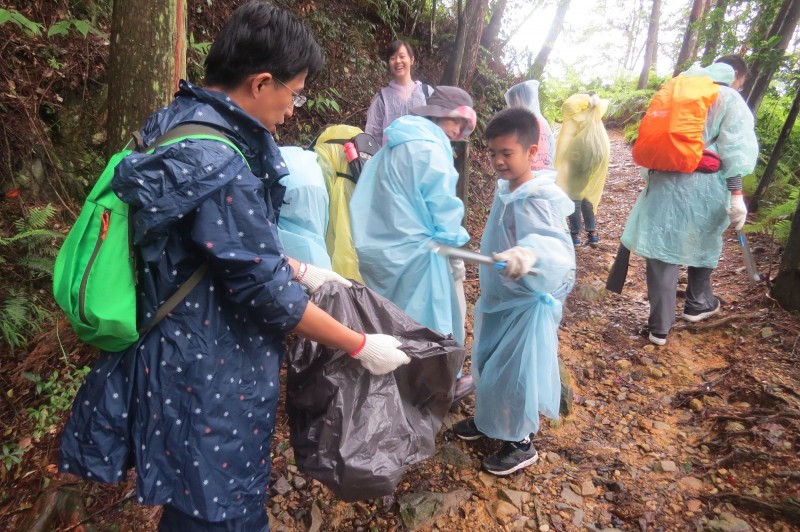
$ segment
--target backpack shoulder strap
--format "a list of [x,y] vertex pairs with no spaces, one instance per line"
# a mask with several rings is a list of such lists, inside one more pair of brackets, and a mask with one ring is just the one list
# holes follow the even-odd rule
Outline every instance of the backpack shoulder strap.
[[[246,159],[238,147],[223,133],[217,129],[209,126],[198,124],[190,123],[181,125],[169,130],[157,138],[145,151],[151,151],[158,147],[177,142],[185,138],[207,138],[221,141],[236,151],[244,160],[249,167]],[[197,268],[192,274],[157,310],[155,316],[138,330],[139,336],[142,337],[171,312],[191,291],[200,281],[209,269],[209,263],[206,261]],[[137,151],[141,151],[141,138],[135,135],[133,139],[136,143]]]
[[434,91],[434,87],[430,85],[422,83],[423,92],[426,96],[426,100],[429,99],[432,95]]

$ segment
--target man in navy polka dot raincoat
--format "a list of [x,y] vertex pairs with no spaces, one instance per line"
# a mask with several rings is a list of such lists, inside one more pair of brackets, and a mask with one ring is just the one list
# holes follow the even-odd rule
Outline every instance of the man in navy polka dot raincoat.
[[108,483],[122,480],[131,466],[136,468],[138,502],[149,505],[165,505],[159,530],[268,530],[265,505],[270,469],[270,449],[279,394],[279,368],[283,358],[285,335],[291,331],[335,348],[346,350],[374,374],[386,373],[409,361],[392,336],[367,335],[348,329],[309,302],[304,288],[312,293],[327,281],[350,283],[334,273],[284,256],[276,225],[284,188],[277,181],[288,173],[272,135],[306,98],[298,94],[323,66],[321,50],[308,28],[281,10],[263,2],[251,2],[239,8],[218,35],[206,62],[205,89],[183,81],[173,102],[150,117],[141,132],[145,146],[179,124],[203,124],[221,131],[242,153],[214,139],[187,139],[128,157],[117,167],[112,188],[133,210],[134,242],[140,254],[139,323],[147,323],[162,303],[205,262],[210,269],[182,302],[135,345],[120,353],[105,353],[92,369],[77,396],[62,439],[61,471]]

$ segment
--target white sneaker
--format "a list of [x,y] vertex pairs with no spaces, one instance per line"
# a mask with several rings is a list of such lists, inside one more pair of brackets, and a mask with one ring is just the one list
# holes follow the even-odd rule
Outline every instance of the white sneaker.
[[720,299],[716,299],[716,307],[712,309],[699,311],[686,310],[682,313],[681,317],[686,320],[693,323],[701,321],[717,313],[721,310],[721,304],[719,300]]
[[666,334],[661,335],[656,333],[650,332],[648,338],[650,342],[656,345],[661,346],[665,345],[667,336]]

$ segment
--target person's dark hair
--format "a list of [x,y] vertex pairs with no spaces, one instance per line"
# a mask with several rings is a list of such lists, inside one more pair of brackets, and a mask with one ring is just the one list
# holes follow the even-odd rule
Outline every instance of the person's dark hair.
[[323,53],[313,34],[307,27],[284,10],[262,1],[251,1],[237,8],[218,34],[205,61],[205,84],[230,89],[237,87],[249,76],[267,71],[276,79],[286,82],[307,70],[307,81],[312,81],[324,66]]
[[736,77],[747,76],[749,72],[748,66],[745,61],[740,55],[734,54],[728,54],[720,57],[715,60],[714,63],[722,63],[730,65],[736,73]]
[[517,107],[513,107],[502,110],[494,115],[486,127],[485,134],[488,141],[498,137],[516,134],[519,142],[522,146],[527,148],[534,144],[538,144],[539,136],[540,132],[537,118],[533,113],[526,109]]
[[408,54],[413,60],[415,57],[413,49],[411,45],[405,41],[401,40],[395,40],[389,44],[384,53],[384,61],[388,64],[390,58],[394,55],[399,51],[401,47],[405,47]]

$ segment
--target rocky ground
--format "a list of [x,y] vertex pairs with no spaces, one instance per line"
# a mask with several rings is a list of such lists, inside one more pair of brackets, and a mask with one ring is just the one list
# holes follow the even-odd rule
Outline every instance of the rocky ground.
[[[644,262],[634,256],[623,295],[605,292],[604,284],[628,212],[643,185],[620,133],[611,131],[612,153],[609,177],[598,218],[602,241],[599,249],[578,248],[578,282],[568,300],[560,335],[560,353],[573,393],[570,413],[557,421],[544,421],[535,442],[542,459],[531,468],[502,479],[479,472],[480,461],[497,446],[488,440],[470,444],[454,438],[448,428],[473,412],[471,398],[447,418],[438,438],[438,456],[409,470],[394,495],[352,504],[341,501],[319,483],[298,473],[288,443],[288,426],[283,411],[275,438],[272,495],[269,510],[272,530],[558,530],[719,530],[797,530],[800,524],[800,459],[797,452],[800,417],[797,342],[800,337],[800,319],[778,308],[767,296],[767,284],[748,282],[734,234],[726,234],[725,250],[714,280],[724,312],[699,325],[678,324],[663,347],[652,346],[642,334],[648,310],[644,279]],[[131,500],[132,481],[110,488],[62,479],[55,474],[56,438],[54,433],[30,452],[15,474],[1,479],[7,488],[0,502],[0,526],[17,529],[50,482],[76,491],[84,502],[93,525],[102,530],[155,530],[160,509],[135,506]],[[491,201],[493,179],[485,178],[487,164],[481,153],[474,157],[468,226],[476,244]],[[778,251],[767,237],[753,236],[751,243],[762,274],[775,269]],[[478,288],[476,271],[468,269],[468,299],[474,304]]]

